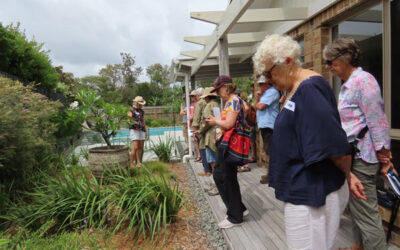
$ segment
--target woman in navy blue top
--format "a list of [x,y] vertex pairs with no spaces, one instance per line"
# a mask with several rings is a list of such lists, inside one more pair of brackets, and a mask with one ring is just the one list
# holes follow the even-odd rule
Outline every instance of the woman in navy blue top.
[[332,249],[337,231],[339,227],[340,217],[347,203],[349,195],[349,187],[353,196],[365,199],[361,183],[350,171],[351,160],[350,153],[350,146],[347,141],[345,133],[342,129],[334,95],[327,81],[317,73],[300,67],[300,46],[288,36],[272,35],[266,37],[253,58],[255,71],[264,75],[277,90],[288,92],[285,103],[275,122],[270,152],[269,175],[269,185],[275,189],[276,198],[285,202],[285,221],[288,249]]

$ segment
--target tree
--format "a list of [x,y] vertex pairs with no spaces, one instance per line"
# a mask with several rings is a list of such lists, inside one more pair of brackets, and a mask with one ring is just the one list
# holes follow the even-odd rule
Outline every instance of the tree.
[[128,53],[120,53],[122,60],[122,64],[116,64],[112,65],[108,63],[105,68],[103,68],[99,71],[99,75],[108,79],[108,80],[113,86],[116,90],[118,88],[123,89],[127,87],[132,87],[136,83],[138,78],[142,72],[142,67],[133,67],[136,63],[134,58]]
[[163,89],[168,88],[170,83],[169,82],[168,78],[169,70],[167,65],[162,66],[160,63],[156,63],[152,65],[151,65],[146,68],[146,72],[150,79],[150,83],[156,84]]
[[0,24],[0,71],[16,76],[29,82],[41,83],[42,86],[49,89],[55,89],[58,81],[56,71],[52,66],[48,55],[49,51],[43,50],[43,43],[38,43],[34,40],[28,41],[24,33],[19,30],[19,22],[16,26],[11,24],[5,27]]

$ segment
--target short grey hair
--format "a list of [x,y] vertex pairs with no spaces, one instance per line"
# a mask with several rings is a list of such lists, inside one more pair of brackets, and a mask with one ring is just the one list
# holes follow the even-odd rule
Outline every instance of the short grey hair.
[[266,69],[265,63],[270,60],[272,63],[277,64],[283,63],[286,59],[286,57],[291,57],[296,64],[301,64],[300,58],[301,54],[301,49],[299,44],[294,40],[290,37],[285,35],[271,34],[273,35],[267,35],[258,48],[253,58],[254,69],[256,74],[260,75]]
[[353,38],[341,38],[325,46],[323,50],[323,56],[325,60],[332,60],[339,57],[344,61],[355,67],[359,65],[359,59],[361,55],[361,51],[359,46]]

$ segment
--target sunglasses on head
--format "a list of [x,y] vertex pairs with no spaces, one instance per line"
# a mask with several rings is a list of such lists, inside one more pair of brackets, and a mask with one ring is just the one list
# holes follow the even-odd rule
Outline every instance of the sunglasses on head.
[[341,56],[345,54],[343,53],[339,53],[337,56],[330,60],[325,60],[324,63],[325,65],[332,66],[333,61],[334,61],[340,57]]

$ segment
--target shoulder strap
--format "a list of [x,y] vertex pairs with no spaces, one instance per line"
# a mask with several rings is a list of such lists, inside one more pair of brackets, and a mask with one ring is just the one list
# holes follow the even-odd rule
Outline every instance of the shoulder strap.
[[239,97],[238,96],[240,109],[239,117],[238,121],[242,124],[244,125],[245,124],[245,120],[243,100]]
[[367,125],[359,132],[359,133],[356,138],[357,141],[358,139],[358,141],[363,138],[368,131],[369,129]]

